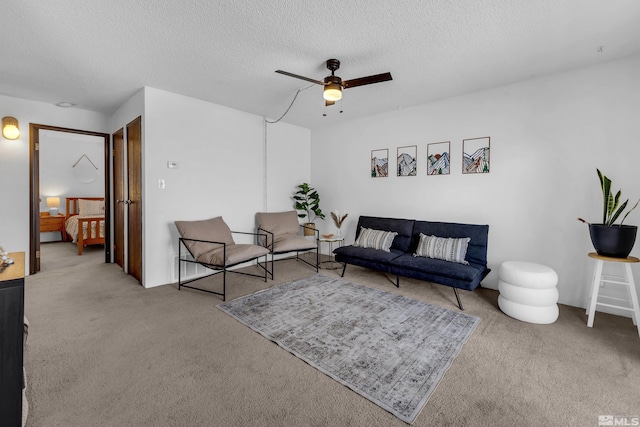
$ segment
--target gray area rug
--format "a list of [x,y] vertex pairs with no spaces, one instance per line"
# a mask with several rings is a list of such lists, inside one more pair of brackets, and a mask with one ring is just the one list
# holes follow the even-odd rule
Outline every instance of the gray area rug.
[[451,364],[480,321],[477,317],[431,305],[402,296],[347,282],[341,279],[317,274],[311,277],[278,286],[221,304],[217,307],[304,361],[408,423],[413,422]]

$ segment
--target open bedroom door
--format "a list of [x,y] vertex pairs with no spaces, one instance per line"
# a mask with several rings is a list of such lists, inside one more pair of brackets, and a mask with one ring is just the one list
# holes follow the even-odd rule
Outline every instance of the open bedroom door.
[[125,255],[125,238],[124,234],[125,220],[124,203],[125,197],[124,184],[124,130],[120,129],[112,135],[113,145],[113,157],[114,195],[115,202],[114,207],[114,260],[124,271],[125,267],[124,259]]

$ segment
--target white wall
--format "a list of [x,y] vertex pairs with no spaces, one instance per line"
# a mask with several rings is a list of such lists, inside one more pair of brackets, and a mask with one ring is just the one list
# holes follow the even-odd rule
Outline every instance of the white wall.
[[[20,124],[21,136],[18,140],[10,141],[0,137],[0,181],[4,188],[4,201],[0,218],[0,245],[10,252],[24,252],[28,254],[29,244],[29,123],[43,124],[89,131],[102,132],[107,132],[107,117],[102,114],[77,108],[61,108],[51,104],[4,96],[0,95],[0,118],[9,115],[17,118]],[[28,273],[28,265],[25,265],[26,273]]]
[[267,156],[266,160],[267,180],[266,205],[263,210],[270,212],[287,211],[295,209],[292,197],[296,190],[296,186],[304,182],[310,182],[310,144],[311,132],[307,129],[284,123],[280,122],[274,124],[267,124],[266,133]]
[[[353,241],[357,219],[360,214],[484,224],[490,224],[488,259],[492,272],[483,282],[483,286],[497,288],[499,264],[507,260],[525,260],[545,264],[556,270],[559,276],[560,303],[585,307],[593,265],[587,253],[593,251],[586,226],[575,219],[579,216],[593,222],[601,221],[601,197],[596,167],[613,179],[614,187],[623,189],[623,196],[636,200],[640,197],[640,174],[638,170],[640,123],[640,56],[628,59],[527,81],[312,131],[312,180],[323,198],[322,209],[327,212],[335,210],[350,214],[343,229],[348,244]],[[491,136],[491,170],[489,174],[461,175],[462,139]],[[447,176],[426,176],[426,144],[451,140],[451,174]],[[418,177],[395,177],[397,146],[418,145]],[[389,148],[389,178],[370,178],[370,150]],[[636,210],[627,220],[627,224],[640,224],[640,210]],[[333,231],[333,224],[327,219],[320,227]],[[636,265],[634,269],[637,278],[640,271]],[[637,245],[632,255],[639,255]]]
[[[264,146],[264,121],[261,117],[181,95],[147,87],[145,93],[143,162],[144,174],[144,287],[150,287],[174,282],[172,273],[174,257],[178,251],[178,234],[174,224],[175,220],[195,220],[222,216],[233,231],[255,231],[255,213],[264,209]],[[289,125],[279,125],[268,129],[272,136],[267,138],[268,152],[274,154],[268,157],[268,189],[274,193],[267,198],[269,208],[278,209],[285,208],[285,200],[297,180],[308,178],[310,137],[308,131]],[[168,161],[178,162],[178,168],[170,170],[167,166]],[[162,178],[167,188],[159,189],[158,182]],[[233,236],[241,243],[242,236]]]

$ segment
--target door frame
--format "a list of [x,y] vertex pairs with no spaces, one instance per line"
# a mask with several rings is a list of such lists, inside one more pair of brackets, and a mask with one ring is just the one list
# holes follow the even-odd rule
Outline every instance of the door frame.
[[30,167],[29,171],[30,179],[30,237],[29,266],[29,274],[34,274],[40,270],[40,234],[39,230],[40,226],[40,171],[39,156],[40,130],[49,130],[77,134],[96,136],[104,138],[104,159],[105,181],[104,197],[105,205],[105,263],[111,262],[110,202],[111,198],[110,191],[110,135],[106,133],[96,132],[39,124],[29,123],[29,139]]

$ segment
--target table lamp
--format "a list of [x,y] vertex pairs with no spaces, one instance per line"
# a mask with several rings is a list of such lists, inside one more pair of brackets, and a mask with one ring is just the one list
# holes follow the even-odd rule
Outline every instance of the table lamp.
[[47,207],[49,208],[49,214],[53,216],[57,215],[59,214],[60,198],[61,197],[47,197],[46,200]]

